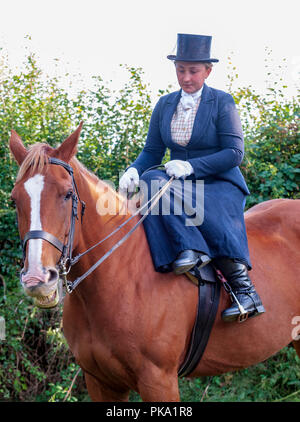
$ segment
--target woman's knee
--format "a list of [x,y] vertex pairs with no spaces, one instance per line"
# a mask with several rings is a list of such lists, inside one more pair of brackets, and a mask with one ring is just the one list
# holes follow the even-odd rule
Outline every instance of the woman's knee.
[[140,178],[140,189],[143,194],[145,198],[149,198],[156,194],[164,185],[169,179],[169,176],[164,172],[160,170],[150,170],[142,175]]
[[161,181],[169,180],[169,177],[164,171],[156,169],[155,170],[151,170],[146,172],[141,175],[140,180],[142,180],[146,183],[150,185],[152,180],[163,180]]

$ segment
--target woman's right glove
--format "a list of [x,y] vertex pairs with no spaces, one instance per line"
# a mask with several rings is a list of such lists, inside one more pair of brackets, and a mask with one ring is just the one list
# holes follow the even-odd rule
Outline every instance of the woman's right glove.
[[177,179],[181,178],[186,179],[184,178],[194,173],[194,170],[192,166],[188,161],[178,160],[173,160],[168,162],[163,166],[165,166],[166,172],[170,177],[173,176]]
[[130,167],[123,175],[120,180],[119,184],[119,188],[123,190],[127,190],[131,192],[133,192],[135,189],[139,184],[139,175],[137,169],[133,167]]

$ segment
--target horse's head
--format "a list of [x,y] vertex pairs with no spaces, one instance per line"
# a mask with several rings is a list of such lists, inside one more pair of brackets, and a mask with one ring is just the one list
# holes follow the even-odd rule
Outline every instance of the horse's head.
[[11,196],[16,205],[20,237],[24,242],[24,265],[21,271],[20,280],[26,294],[33,297],[36,305],[45,308],[56,306],[60,299],[59,294],[59,276],[58,265],[62,256],[62,251],[59,245],[63,246],[68,243],[70,235],[71,215],[75,192],[72,178],[69,172],[61,165],[51,165],[48,159],[60,160],[68,164],[76,153],[77,145],[82,125],[82,122],[77,130],[68,137],[57,149],[53,149],[49,145],[40,143],[26,149],[21,139],[16,132],[12,131],[10,141],[10,150],[20,167],[16,182]]

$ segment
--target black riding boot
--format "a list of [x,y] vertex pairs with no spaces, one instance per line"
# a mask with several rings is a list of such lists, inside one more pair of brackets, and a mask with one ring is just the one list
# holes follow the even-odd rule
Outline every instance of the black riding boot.
[[248,318],[260,315],[265,312],[265,311],[260,298],[255,289],[249,277],[246,265],[229,258],[215,258],[216,265],[220,270],[226,279],[233,292],[237,300],[236,302],[232,294],[233,303],[230,307],[222,312],[222,319],[227,322],[239,320],[240,322]]
[[200,268],[208,264],[211,260],[212,259],[205,254],[192,250],[184,250],[178,255],[176,259],[173,263],[172,265],[174,273],[179,275],[187,272],[191,269],[196,265]]

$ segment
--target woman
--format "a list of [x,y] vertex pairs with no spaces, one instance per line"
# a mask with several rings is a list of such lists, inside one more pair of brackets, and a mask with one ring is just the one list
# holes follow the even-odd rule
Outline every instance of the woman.
[[[131,190],[140,183],[140,178],[149,187],[155,180],[162,185],[173,176],[183,185],[192,180],[191,197],[196,202],[197,183],[204,180],[204,191],[203,218],[199,224],[187,224],[188,217],[184,211],[180,213],[155,213],[147,216],[144,225],[156,271],[164,272],[173,270],[176,274],[185,273],[196,265],[204,266],[212,259],[228,281],[237,299],[230,307],[222,312],[223,321],[236,321],[240,314],[239,303],[250,316],[257,316],[265,311],[247,272],[251,269],[244,218],[245,201],[249,191],[239,168],[243,158],[244,151],[243,136],[240,119],[232,96],[222,91],[208,87],[205,82],[212,69],[212,63],[219,60],[210,57],[211,36],[184,34],[178,34],[176,55],[170,55],[166,58],[174,61],[177,77],[181,90],[161,97],[154,110],[151,119],[145,147],[120,180],[120,188]],[[165,164],[165,171],[157,170],[144,171],[160,164],[167,148],[171,149],[171,160]],[[174,197],[171,201],[174,209]]]

